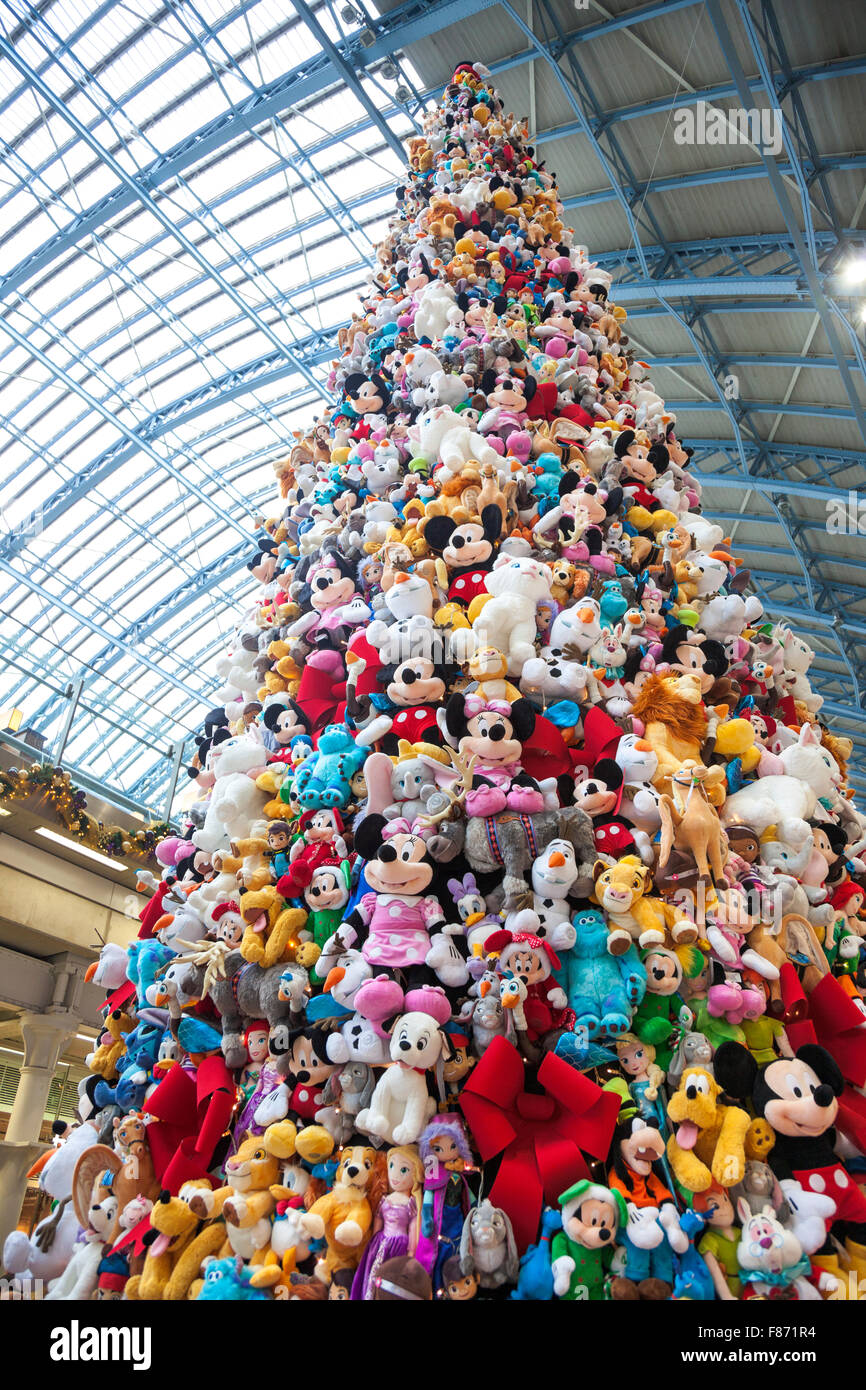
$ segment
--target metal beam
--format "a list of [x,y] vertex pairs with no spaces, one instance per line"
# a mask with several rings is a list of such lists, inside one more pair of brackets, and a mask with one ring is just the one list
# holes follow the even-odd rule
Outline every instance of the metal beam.
[[[758,154],[789,234],[794,242],[800,264],[832,354],[837,363],[841,380],[852,409],[861,437],[866,445],[866,414],[847,364],[836,328],[835,320],[791,205],[783,180],[781,163],[771,154],[759,148]],[[719,0],[706,0],[706,8],[741,101],[746,108],[750,101],[749,86]],[[776,97],[772,87],[766,92],[771,101]]]

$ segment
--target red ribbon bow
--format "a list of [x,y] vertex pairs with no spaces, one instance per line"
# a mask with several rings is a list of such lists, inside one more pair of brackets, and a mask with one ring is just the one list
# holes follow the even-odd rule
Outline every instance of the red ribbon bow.
[[520,1253],[536,1240],[543,1203],[555,1205],[560,1194],[580,1179],[590,1177],[582,1151],[602,1160],[608,1155],[619,1111],[620,1097],[603,1090],[551,1052],[544,1059],[537,1073],[543,1095],[524,1091],[525,1066],[516,1049],[502,1037],[496,1037],[466,1082],[459,1101],[483,1161],[501,1154],[501,1165],[489,1196],[510,1217]]

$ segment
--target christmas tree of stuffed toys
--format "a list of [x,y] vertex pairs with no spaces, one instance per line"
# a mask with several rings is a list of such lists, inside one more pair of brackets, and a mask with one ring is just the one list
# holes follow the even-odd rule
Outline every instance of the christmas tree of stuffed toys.
[[[367,296],[346,329],[328,383],[337,404],[298,435],[277,469],[283,510],[260,531],[249,566],[262,587],[239,623],[191,769],[198,798],[157,852],[161,869],[129,952],[106,947],[96,976],[107,988],[105,1028],[80,1097],[83,1124],[42,1173],[55,1196],[72,1195],[56,1233],[49,1279],[73,1261],[83,1284],[129,1298],[602,1299],[844,1297],[866,1268],[866,1201],[856,1180],[866,1143],[863,983],[864,821],[845,788],[849,743],[826,730],[807,673],[813,653],[790,629],[768,620],[721,528],[703,515],[690,450],[632,347],[613,283],[565,224],[554,178],[529,145],[526,123],[506,112],[482,64],[461,64],[416,139]],[[5,1268],[29,1269],[44,1253],[13,1235]],[[772,1232],[771,1251],[753,1233],[756,1220]]]

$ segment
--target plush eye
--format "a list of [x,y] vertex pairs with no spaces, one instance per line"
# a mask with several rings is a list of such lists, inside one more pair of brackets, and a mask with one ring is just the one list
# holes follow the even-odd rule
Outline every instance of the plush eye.
[[417,1050],[422,1051],[427,1047],[429,1040],[429,1035],[425,1034],[420,1035],[416,1043]]
[[787,1084],[793,1097],[799,1099],[804,1098],[804,1091],[798,1078],[793,1073],[788,1073],[785,1078]]

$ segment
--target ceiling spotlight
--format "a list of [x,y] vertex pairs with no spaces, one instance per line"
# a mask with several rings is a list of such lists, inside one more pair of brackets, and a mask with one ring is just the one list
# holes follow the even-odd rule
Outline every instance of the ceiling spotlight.
[[407,87],[402,84],[395,89],[395,99],[402,104],[408,102],[411,97],[411,92]]
[[398,71],[394,63],[387,61],[381,65],[381,74],[384,79],[389,81],[394,80],[398,77]]
[[840,273],[843,280],[849,284],[858,284],[866,280],[866,257],[860,257],[849,260],[842,268]]
[[340,12],[341,17],[344,23],[349,24],[357,23],[361,18],[358,11],[350,4],[343,6]]

